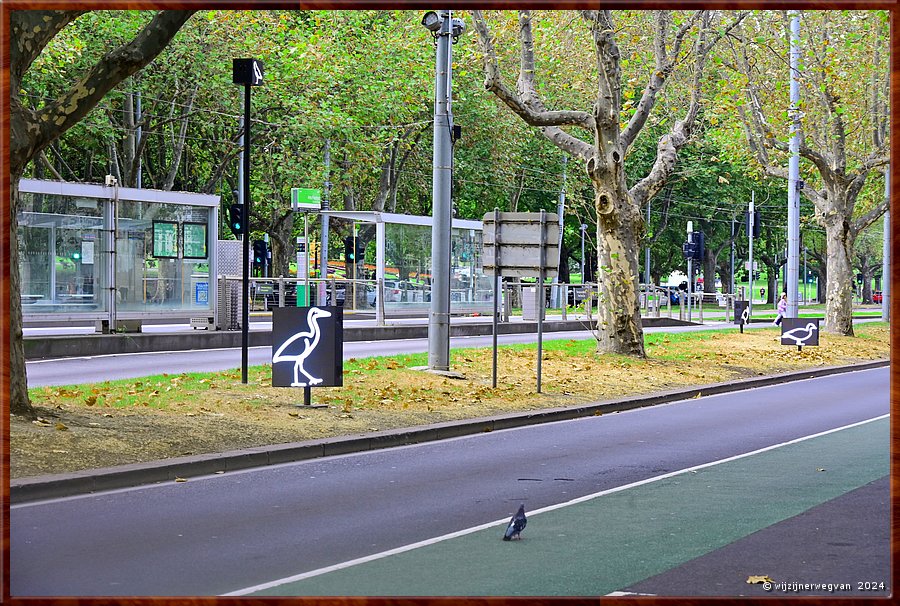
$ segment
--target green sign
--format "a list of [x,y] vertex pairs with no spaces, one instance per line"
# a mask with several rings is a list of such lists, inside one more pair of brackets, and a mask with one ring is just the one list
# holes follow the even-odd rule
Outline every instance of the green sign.
[[208,257],[207,246],[207,225],[203,223],[184,222],[183,225],[183,258],[204,259]]
[[291,193],[292,210],[319,210],[321,207],[321,190],[316,189],[292,188]]
[[166,221],[153,221],[152,226],[153,256],[159,258],[173,258],[177,257],[177,247],[178,223]]

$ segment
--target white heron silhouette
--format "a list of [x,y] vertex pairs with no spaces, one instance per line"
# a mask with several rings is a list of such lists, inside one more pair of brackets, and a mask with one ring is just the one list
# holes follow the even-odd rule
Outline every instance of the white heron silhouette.
[[[317,322],[318,318],[332,316],[331,312],[315,307],[311,307],[308,313],[307,320],[309,330],[295,334],[282,344],[272,357],[273,363],[289,361],[294,361],[294,381],[290,386],[301,387],[322,383],[323,379],[314,377],[307,372],[304,367],[304,362],[315,349],[320,340],[321,332]],[[303,340],[302,351],[297,354],[284,354],[285,350],[292,344],[299,340]],[[308,378],[308,383],[300,381],[300,372]]]
[[814,322],[808,322],[805,327],[799,327],[782,333],[781,338],[793,340],[796,345],[801,346],[812,337],[813,331],[816,331],[818,327]]

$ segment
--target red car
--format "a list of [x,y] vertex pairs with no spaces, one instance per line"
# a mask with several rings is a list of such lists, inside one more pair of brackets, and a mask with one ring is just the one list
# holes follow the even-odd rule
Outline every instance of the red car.
[[872,296],[873,303],[880,304],[883,302],[883,296],[882,291],[874,291],[873,294],[873,298]]

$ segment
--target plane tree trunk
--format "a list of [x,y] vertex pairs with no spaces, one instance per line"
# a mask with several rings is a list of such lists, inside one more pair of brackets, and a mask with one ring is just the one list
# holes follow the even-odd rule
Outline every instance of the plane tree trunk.
[[10,413],[33,418],[36,414],[28,396],[22,327],[21,288],[18,260],[17,216],[19,209],[18,184],[29,162],[61,135],[84,118],[111,89],[152,61],[165,47],[194,11],[161,11],[129,42],[104,54],[93,67],[79,77],[73,76],[73,85],[55,99],[37,108],[24,107],[20,95],[22,78],[50,41],[67,25],[85,11],[32,11],[9,11],[10,53],[9,118],[10,140],[10,173],[9,292],[2,295],[10,300]]
[[[484,59],[485,87],[492,92],[526,123],[534,127],[564,152],[583,162],[594,189],[594,204],[597,216],[597,262],[600,299],[596,333],[598,352],[645,356],[638,295],[638,257],[644,225],[641,211],[647,200],[661,189],[674,169],[679,149],[688,142],[700,104],[700,85],[706,58],[714,43],[744,18],[743,13],[730,25],[711,32],[714,12],[697,11],[690,14],[676,27],[669,11],[654,11],[652,27],[655,34],[653,49],[654,63],[642,95],[630,117],[623,110],[623,88],[620,55],[612,11],[580,11],[580,15],[589,28],[596,64],[598,88],[592,111],[548,110],[539,96],[535,82],[535,62],[531,11],[519,11],[520,69],[515,91],[506,85],[501,76],[493,37],[481,11],[473,11],[474,22]],[[646,123],[661,91],[677,66],[689,63],[693,70],[689,98],[683,118],[674,122],[672,129],[658,140],[656,159],[649,173],[631,187],[627,187],[624,167],[625,157]],[[563,126],[580,128],[594,136],[590,143],[564,130]],[[693,44],[686,37],[695,29]]]

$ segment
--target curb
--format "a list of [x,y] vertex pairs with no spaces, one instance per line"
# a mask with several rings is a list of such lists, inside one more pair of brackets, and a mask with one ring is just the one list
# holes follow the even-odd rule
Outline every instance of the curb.
[[381,431],[367,434],[336,437],[293,443],[257,447],[226,452],[174,458],[151,462],[10,480],[10,504],[77,495],[186,478],[317,458],[434,441],[499,430],[630,410],[708,395],[714,395],[818,377],[890,366],[890,359],[850,365],[808,369],[724,383],[717,383],[568,407],[562,407],[440,423],[424,426]]

